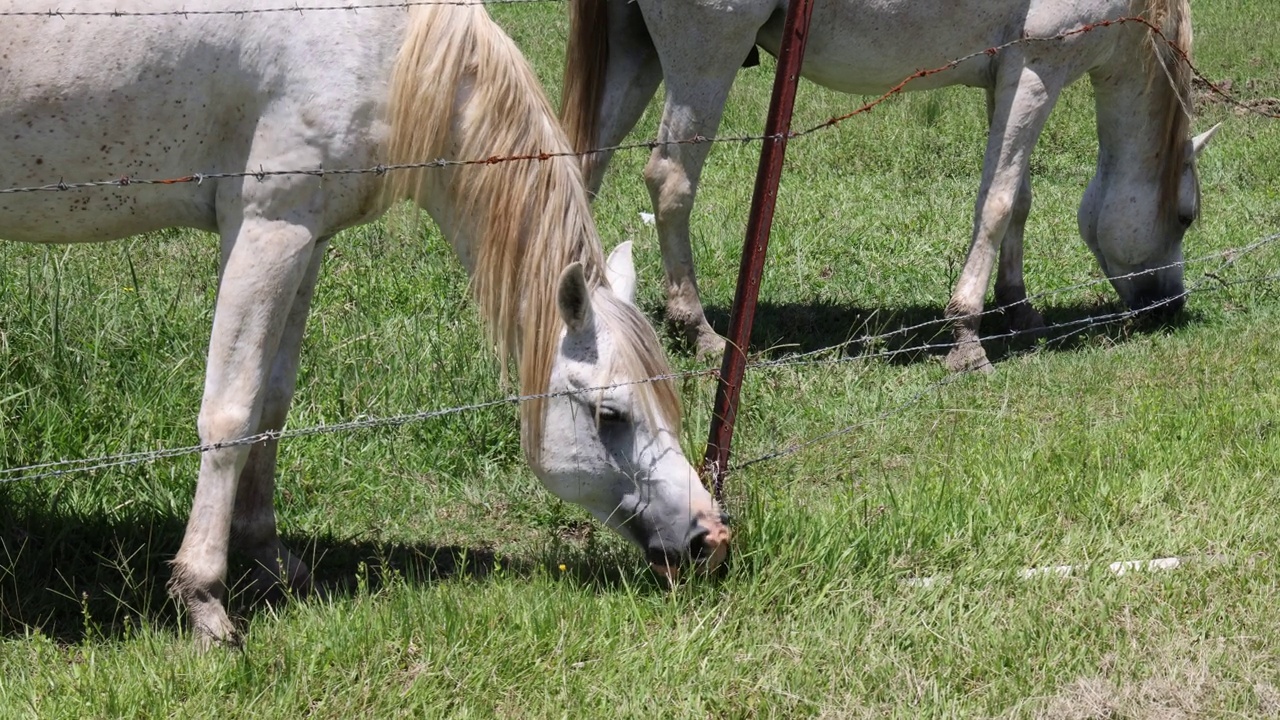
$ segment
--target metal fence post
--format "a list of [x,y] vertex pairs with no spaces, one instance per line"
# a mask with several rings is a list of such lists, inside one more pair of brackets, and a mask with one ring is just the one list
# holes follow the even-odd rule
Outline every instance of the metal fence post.
[[744,376],[750,337],[776,201],[778,188],[814,0],[791,0],[787,10],[772,95],[741,263],[736,293],[731,315],[727,346],[722,362],[703,468],[704,477],[709,478],[716,500],[721,500],[741,386]]

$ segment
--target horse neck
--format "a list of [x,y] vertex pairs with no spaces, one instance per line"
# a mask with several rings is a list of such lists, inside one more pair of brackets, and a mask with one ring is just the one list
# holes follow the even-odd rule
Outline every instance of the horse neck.
[[[411,198],[434,217],[472,277],[472,290],[501,360],[516,359],[522,394],[544,393],[558,346],[561,326],[556,297],[561,272],[574,261],[582,261],[590,286],[602,284],[604,262],[581,175],[574,157],[556,156],[551,158],[468,164],[406,172],[392,179],[391,198]],[[416,7],[392,80],[389,158],[392,163],[412,163],[442,157],[466,160],[567,153],[569,144],[534,74],[514,43],[493,23],[481,5]],[[540,443],[543,408],[541,401],[522,403],[522,436],[527,453],[536,454]]]
[[[1163,198],[1175,193],[1182,166],[1184,141],[1189,128],[1188,101],[1189,78],[1185,64],[1164,42],[1142,26],[1135,25],[1121,29],[1117,46],[1108,64],[1093,73],[1099,144],[1099,175],[1117,176],[1134,181],[1158,179]],[[1165,36],[1177,42],[1178,35],[1170,29]]]
[[[473,279],[473,289],[503,355],[522,357],[529,343],[515,342],[521,324],[536,332],[547,328],[544,315],[555,310],[555,291],[560,272],[573,261],[583,261],[589,281],[601,281],[603,260],[577,163],[573,157],[552,157],[539,160],[496,161],[393,173],[388,189],[391,200],[409,197],[429,212],[441,227]],[[568,142],[526,59],[480,5],[460,6],[416,6],[392,76],[388,157],[392,164],[416,163],[437,158],[468,160],[568,153]],[[521,308],[533,309],[535,323]]]
[[[603,282],[603,257],[576,162],[572,158],[560,157],[541,160],[521,160],[450,168],[436,177],[436,191],[418,199],[440,226],[471,277],[473,292],[501,356],[517,360],[521,370],[521,387],[530,392],[542,392],[545,378],[541,367],[528,368],[526,359],[545,357],[550,350],[546,340],[558,336],[559,318],[555,296],[561,272],[573,262],[582,262],[591,286]],[[512,157],[565,149],[553,116],[533,112],[508,115],[503,110],[467,108],[454,125],[457,158]],[[541,125],[546,132],[523,132]]]

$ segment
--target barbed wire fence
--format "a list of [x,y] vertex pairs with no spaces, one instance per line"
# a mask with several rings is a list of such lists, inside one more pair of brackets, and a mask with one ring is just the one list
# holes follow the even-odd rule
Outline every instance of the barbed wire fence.
[[[683,371],[602,386],[547,393],[516,395],[464,405],[394,415],[358,417],[349,421],[264,432],[231,441],[45,462],[0,469],[0,485],[17,482],[34,481],[146,463],[230,447],[252,445],[268,441],[400,427],[448,416],[537,400],[594,393],[631,385],[714,376],[717,371],[709,368]],[[1022,354],[1033,354],[1098,327],[1117,324],[1159,311],[1162,307],[1183,301],[1193,295],[1208,294],[1243,285],[1280,283],[1280,272],[1231,280],[1224,279],[1221,272],[1243,259],[1280,242],[1280,231],[1243,246],[1221,251],[1127,276],[1134,277],[1178,267],[1193,267],[1216,260],[1221,261],[1182,292],[1142,309],[1117,311],[1068,320],[1032,330],[1014,330],[981,336],[982,343],[1034,336],[1040,341]],[[933,328],[942,333],[950,321],[944,317],[879,333],[863,335],[812,351],[748,363],[748,370],[758,372],[783,368],[883,361],[906,355],[934,354],[957,347],[957,342],[926,342],[885,350],[857,353],[846,353],[853,346],[873,348],[895,338]],[[731,473],[799,452],[905,412],[935,392],[976,372],[970,370],[951,373],[913,393],[909,398],[867,419],[788,444],[731,466]],[[1110,283],[1107,278],[1097,278],[1039,293],[1018,302],[1029,303],[1055,295]],[[984,311],[982,317],[1005,312],[1011,305]]]
[[[0,485],[55,478],[159,461],[226,447],[249,445],[268,441],[397,427],[499,406],[581,393],[592,393],[627,385],[715,375],[716,369],[696,369],[611,385],[554,393],[511,396],[459,406],[379,417],[363,416],[344,422],[267,432],[224,443],[190,445],[85,458],[57,460],[0,469]],[[195,172],[173,177],[118,177],[0,188],[0,195],[76,191],[98,188],[194,184],[227,179],[255,179],[261,181],[280,176],[311,176],[384,175],[396,171],[517,162],[539,162],[558,158],[636,150],[651,150],[666,145],[750,143],[778,138],[770,135],[700,136],[667,141],[653,139],[588,149],[462,159],[425,159],[419,162],[350,168],[267,168],[230,172]],[[1182,266],[1191,267],[1216,260],[1221,262],[1182,293],[1143,309],[1111,312],[1061,322],[1035,330],[1012,330],[979,338],[984,343],[1036,334],[1042,341],[1023,353],[1038,352],[1094,328],[1125,322],[1196,294],[1211,293],[1242,285],[1277,283],[1280,273],[1226,280],[1220,275],[1225,268],[1280,241],[1279,231],[1247,245],[1128,275],[1134,277]],[[960,57],[937,67],[918,71],[879,96],[848,112],[785,135],[792,139],[812,136],[868,112],[906,89],[912,81],[954,69],[970,59],[993,55],[1018,44],[1058,41],[1105,27],[1132,24],[1146,26],[1157,40],[1166,43],[1189,68],[1199,84],[1242,112],[1280,120],[1265,102],[1243,100],[1206,76],[1176,44],[1142,16],[1131,16],[1088,24],[1053,36],[1021,38]],[[565,0],[408,0],[362,4],[299,4],[236,9],[153,11],[0,11],[0,17],[38,17],[66,21],[76,18],[131,18],[275,15],[294,13],[399,9],[433,5],[511,5],[557,3]],[[956,343],[932,341],[884,350],[873,350],[892,340],[935,327],[940,334],[950,320],[939,318],[877,334],[863,335],[824,348],[747,364],[748,371],[762,372],[778,368],[889,360],[903,355],[936,353],[956,347]],[[937,391],[966,377],[970,371],[952,373],[919,389],[904,400],[855,423],[792,442],[730,466],[731,474],[806,450],[909,410]],[[1028,303],[1110,282],[1103,277],[1052,289],[1018,301]],[[1007,311],[1007,306],[987,309],[980,317]],[[855,347],[869,349],[863,352],[848,352]]]

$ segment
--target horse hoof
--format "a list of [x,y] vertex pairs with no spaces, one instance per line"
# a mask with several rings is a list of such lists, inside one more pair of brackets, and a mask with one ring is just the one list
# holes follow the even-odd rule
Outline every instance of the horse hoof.
[[696,341],[696,358],[701,361],[718,360],[723,356],[727,344],[725,338],[708,329],[708,330],[699,334]]
[[215,647],[238,649],[243,646],[243,639],[232,623],[220,605],[215,608],[203,608],[198,612],[192,611],[191,616],[196,648],[201,652],[206,652]]
[[289,554],[287,557],[275,560],[273,567],[264,562],[257,563],[251,573],[247,589],[254,604],[278,605],[292,599],[306,600],[314,591],[313,581],[306,565]]
[[955,373],[966,372],[976,372],[989,373],[994,372],[994,368],[987,357],[979,342],[958,344],[947,356],[944,363],[948,370]]

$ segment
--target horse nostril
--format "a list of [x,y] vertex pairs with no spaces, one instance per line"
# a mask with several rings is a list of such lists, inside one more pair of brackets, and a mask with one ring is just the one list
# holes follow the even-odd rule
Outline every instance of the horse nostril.
[[646,555],[648,562],[652,565],[671,567],[679,564],[673,560],[665,548],[659,546],[657,547],[650,547],[647,551]]
[[706,542],[709,532],[705,530],[701,530],[690,539],[689,546],[689,556],[693,561],[698,562],[706,560],[710,556],[711,551]]
[[729,526],[731,524],[732,518],[730,514],[725,511],[721,511],[719,515],[719,519],[721,524],[725,526]]

